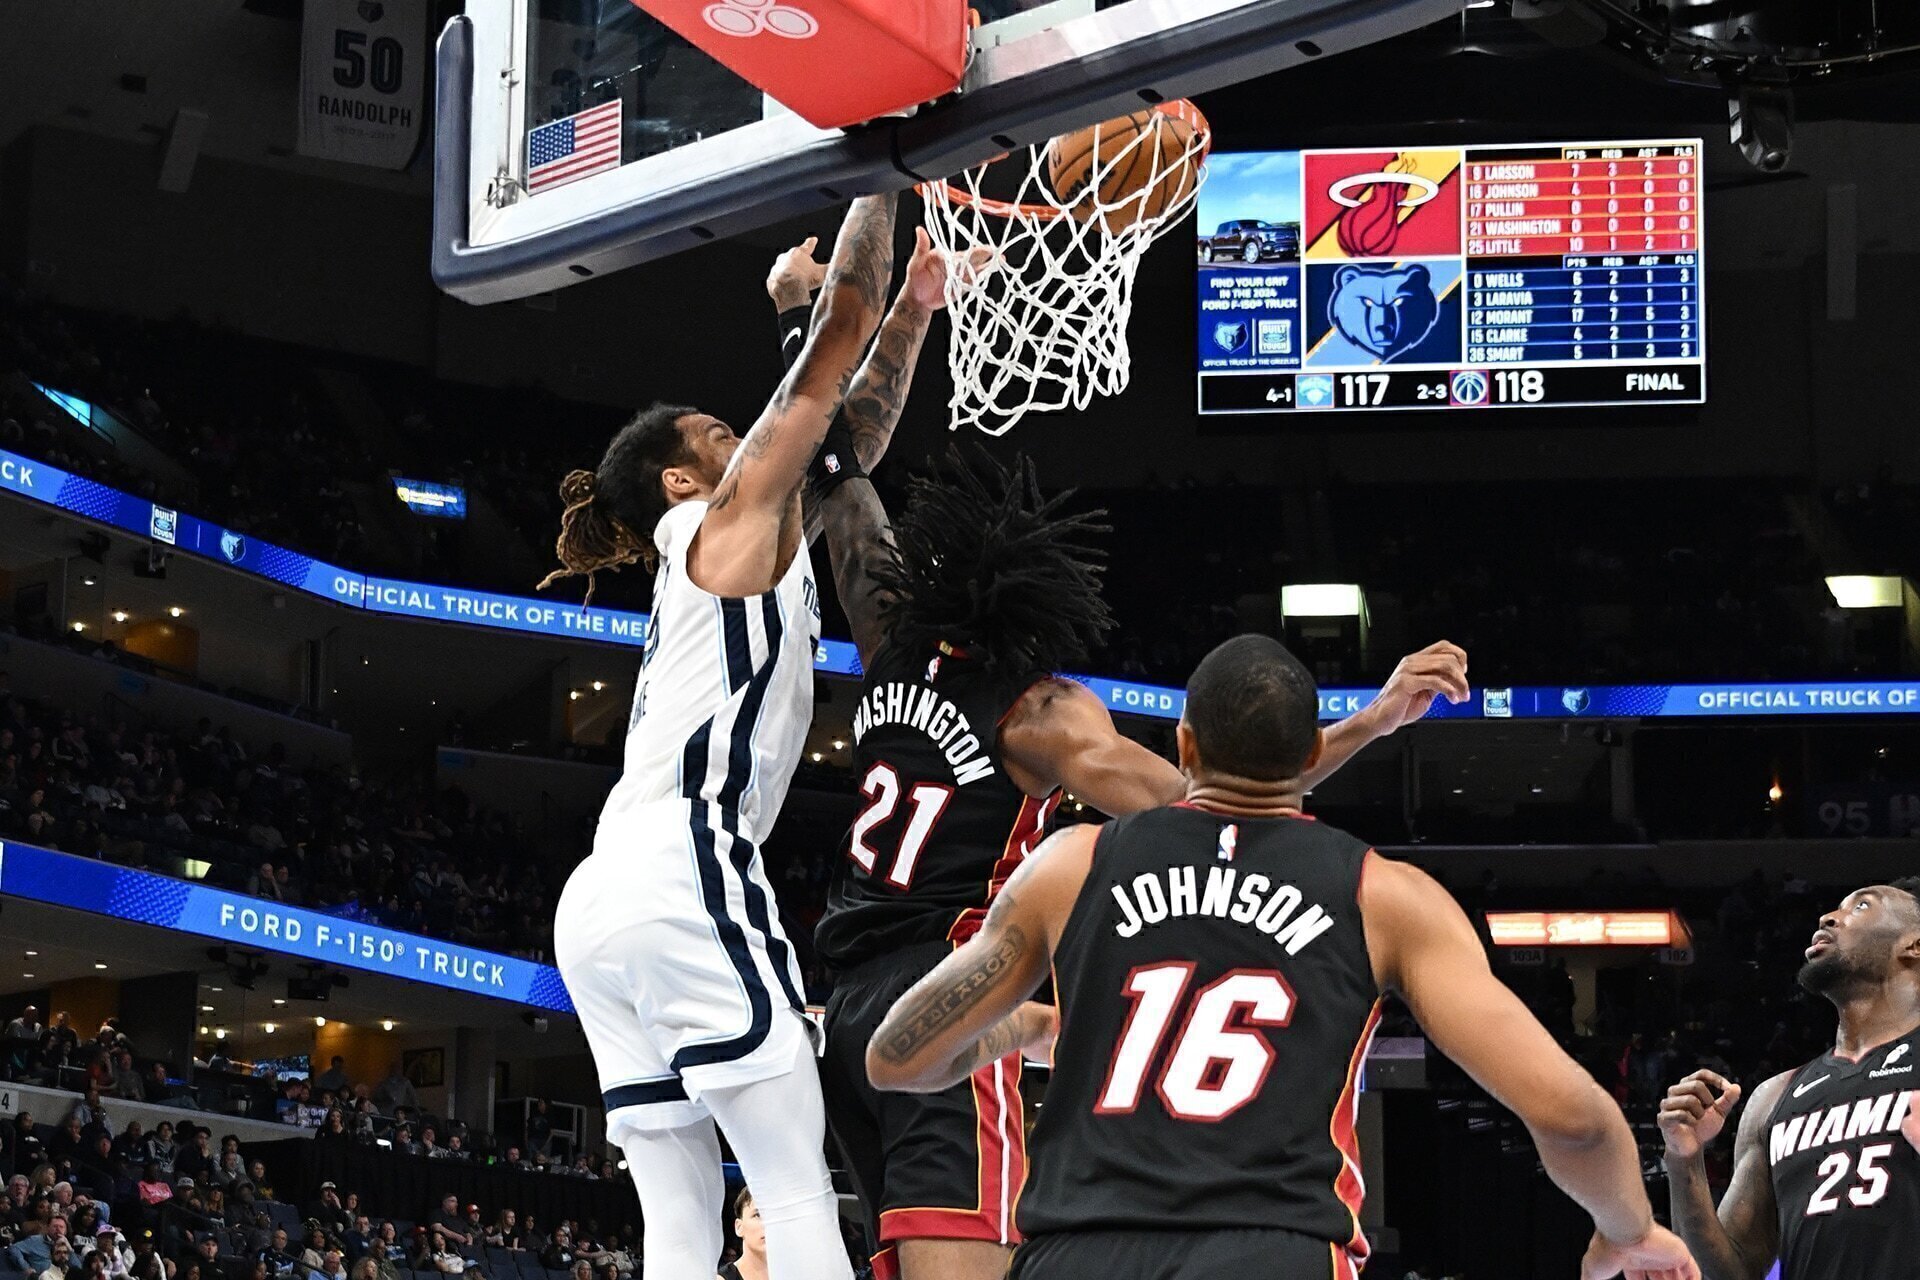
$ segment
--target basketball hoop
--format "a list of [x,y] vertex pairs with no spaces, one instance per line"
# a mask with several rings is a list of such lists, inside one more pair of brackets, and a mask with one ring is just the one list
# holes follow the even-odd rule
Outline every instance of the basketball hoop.
[[1171,101],[1069,136],[1013,153],[947,179],[920,184],[929,235],[953,263],[987,262],[980,270],[950,270],[946,290],[950,319],[951,427],[968,424],[997,437],[1030,411],[1085,410],[1095,395],[1112,396],[1126,388],[1131,374],[1127,332],[1137,268],[1148,247],[1192,208],[1204,177],[1210,134],[1205,117],[1188,101]]

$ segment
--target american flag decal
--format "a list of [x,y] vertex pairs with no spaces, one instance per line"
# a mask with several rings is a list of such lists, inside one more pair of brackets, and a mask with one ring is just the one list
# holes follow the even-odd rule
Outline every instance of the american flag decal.
[[1220,861],[1229,862],[1233,860],[1237,844],[1238,824],[1226,824],[1220,830],[1217,856]]
[[528,188],[533,194],[619,167],[622,161],[622,100],[616,99],[560,120],[540,126],[528,134]]

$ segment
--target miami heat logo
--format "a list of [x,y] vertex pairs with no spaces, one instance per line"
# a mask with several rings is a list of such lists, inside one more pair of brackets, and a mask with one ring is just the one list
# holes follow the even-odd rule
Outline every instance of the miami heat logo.
[[1398,241],[1402,215],[1400,210],[1417,208],[1439,195],[1439,184],[1416,172],[1416,160],[1403,154],[1379,172],[1352,175],[1329,187],[1328,197],[1344,208],[1336,222],[1338,243],[1349,257],[1376,257],[1390,255]]
[[1457,255],[1461,250],[1460,151],[1440,149],[1415,149],[1398,151],[1308,152],[1302,159],[1305,258],[1313,259],[1394,259]]

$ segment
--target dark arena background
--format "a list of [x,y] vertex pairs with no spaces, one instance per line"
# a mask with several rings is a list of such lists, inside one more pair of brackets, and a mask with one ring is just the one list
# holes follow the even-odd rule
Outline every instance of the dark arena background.
[[[389,45],[315,42],[314,0],[15,4],[0,40],[0,900],[0,1173],[31,1178],[45,1162],[122,1228],[140,1280],[153,1252],[206,1280],[343,1272],[357,1261],[506,1280],[641,1275],[646,1223],[605,1126],[593,1061],[554,964],[553,910],[618,772],[652,591],[640,567],[547,591],[565,473],[595,465],[615,429],[653,400],[702,406],[745,429],[782,375],[768,269],[809,234],[831,244],[841,200],[554,288],[478,306],[436,285],[434,37],[463,10],[454,0],[360,0]],[[1920,873],[1920,130],[1920,21],[1887,3],[1480,0],[1387,39],[1202,93],[1216,168],[1198,206],[1141,263],[1131,322],[1132,384],[1078,412],[1033,414],[987,448],[1032,455],[1043,485],[1108,511],[1110,636],[1080,669],[1128,736],[1170,755],[1188,673],[1216,642],[1246,631],[1282,638],[1319,680],[1326,723],[1364,707],[1404,653],[1445,638],[1468,652],[1473,695],[1370,747],[1310,796],[1310,812],[1435,875],[1469,912],[1498,974],[1626,1112],[1661,1219],[1668,1202],[1656,1108],[1670,1086],[1702,1066],[1751,1087],[1832,1047],[1833,1009],[1795,984],[1807,938],[1850,890]],[[1526,1130],[1390,1008],[1363,1073],[1358,1126],[1373,1277],[1573,1277],[1592,1226],[1548,1180]],[[804,758],[763,857],[815,1006],[834,985],[810,942],[862,791],[851,766],[859,665],[820,553],[824,637]],[[1573,245],[1518,193],[1457,194],[1518,162],[1567,165],[1646,160],[1690,218],[1628,243]],[[1397,271],[1320,261],[1386,253],[1394,228],[1345,218],[1313,183],[1328,167],[1471,203],[1464,220],[1404,216]],[[939,317],[877,487],[886,498],[950,442],[946,318]],[[32,1189],[0,1215],[0,1279],[51,1265]],[[1358,318],[1364,289],[1423,292],[1417,332]],[[359,61],[387,95],[379,108],[317,85]],[[830,1149],[856,1271],[867,1266],[851,1185]],[[532,0],[542,23],[592,25],[597,5]],[[561,71],[534,86],[570,112],[594,106]],[[666,58],[657,82],[697,98],[700,77]],[[1262,162],[1304,184],[1305,199],[1258,186]],[[1730,1173],[1731,1138],[1707,1152],[1716,1195]],[[901,262],[922,205],[901,197]],[[1047,1068],[1030,1066],[1027,1095],[1044,1111]],[[1057,823],[1101,817],[1068,795]]]

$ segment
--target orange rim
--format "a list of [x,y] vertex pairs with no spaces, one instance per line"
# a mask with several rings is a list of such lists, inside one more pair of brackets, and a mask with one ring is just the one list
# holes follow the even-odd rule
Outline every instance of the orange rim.
[[[956,185],[948,178],[916,184],[915,191],[925,197],[930,190],[941,190],[946,198],[959,205],[973,208],[986,215],[1009,218],[1019,216],[1043,220],[1055,220],[1067,215],[1071,210],[1053,205],[1010,202],[977,195]],[[1202,139],[1197,162],[1204,165],[1210,153],[1210,127],[1203,113],[1190,100],[1180,99],[1154,104],[1151,110],[1188,123]],[[1007,158],[1006,152],[977,167],[984,169]]]

